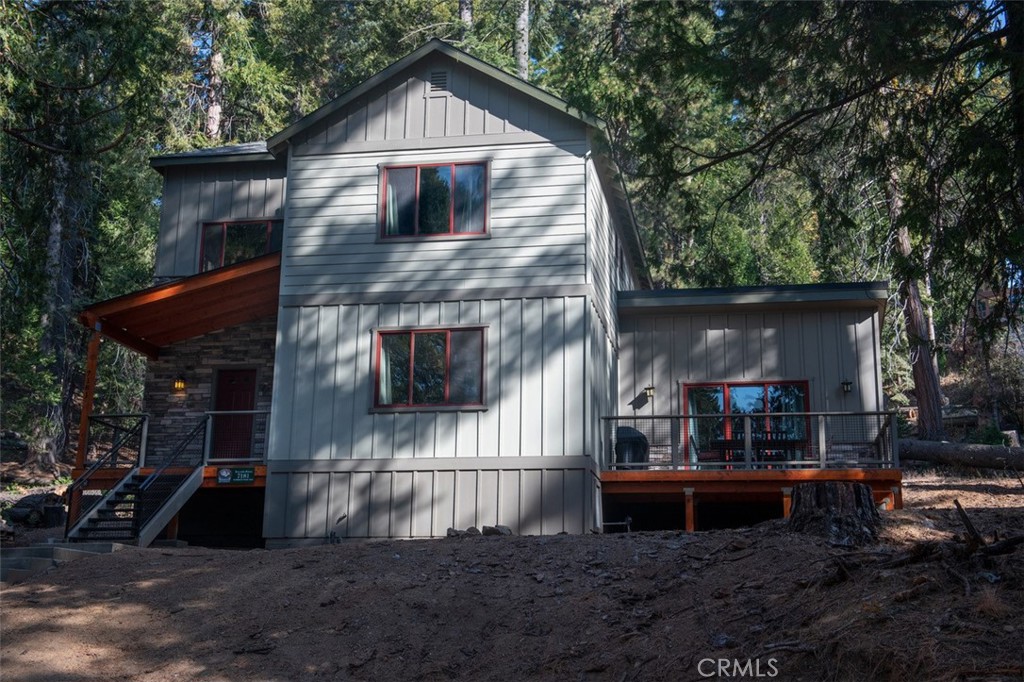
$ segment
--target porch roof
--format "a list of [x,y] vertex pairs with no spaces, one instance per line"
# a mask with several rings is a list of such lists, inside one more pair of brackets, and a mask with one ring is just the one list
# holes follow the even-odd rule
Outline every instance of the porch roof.
[[154,359],[158,358],[161,347],[216,330],[267,317],[275,313],[278,306],[281,254],[274,253],[215,270],[187,277],[91,305],[79,314],[80,323],[121,344]]

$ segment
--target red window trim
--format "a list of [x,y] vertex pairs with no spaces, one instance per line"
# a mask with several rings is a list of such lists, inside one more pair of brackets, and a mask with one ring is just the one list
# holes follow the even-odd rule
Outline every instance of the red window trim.
[[[761,387],[765,389],[763,400],[767,401],[768,393],[767,387],[771,385],[798,385],[804,389],[804,407],[803,412],[810,412],[810,401],[809,382],[805,380],[767,380],[763,381],[729,381],[684,383],[682,394],[682,416],[689,416],[689,389],[710,387],[723,389],[723,398],[724,432],[726,438],[731,437],[732,423],[732,414],[729,410],[730,403],[729,394],[729,387]],[[766,401],[762,413],[784,415],[787,413],[773,413],[768,410]],[[771,425],[770,418],[765,428],[770,432]]]
[[[455,326],[448,327],[391,328],[377,331],[375,343],[374,388],[374,410],[400,411],[404,409],[443,408],[478,408],[485,406],[486,387],[484,370],[485,364],[486,326]],[[413,377],[415,358],[415,336],[419,334],[440,333],[446,333],[444,403],[413,403]],[[451,332],[479,332],[481,344],[479,385],[481,393],[479,402],[465,403],[450,403],[451,345]],[[381,383],[381,358],[383,347],[383,337],[391,335],[406,335],[410,335],[409,386],[407,397],[408,401],[400,403],[381,403],[380,395]]]
[[[379,238],[388,240],[480,237],[489,233],[489,218],[490,164],[485,161],[464,161],[444,163],[402,164],[382,166],[381,176]],[[423,168],[442,168],[449,167],[451,174],[451,185],[453,189],[449,207],[449,218],[448,233],[420,233],[419,214],[420,173]],[[481,231],[459,232],[454,231],[454,206],[455,168],[458,166],[481,166],[484,171],[484,208],[483,225]],[[414,209],[414,232],[410,234],[402,234],[388,235],[386,231],[387,223],[387,176],[389,171],[409,168],[416,169]]]
[[[270,254],[270,246],[272,242],[273,224],[278,223],[283,224],[283,220],[275,219],[254,218],[256,219],[242,219],[219,221],[205,221],[201,223],[200,239],[199,272],[206,272],[224,267],[224,260],[226,248],[226,242],[227,226],[235,224],[250,224],[265,223],[266,228],[264,252],[260,255]],[[221,231],[220,252],[220,257],[217,265],[208,269],[204,269],[206,242],[206,230],[211,227],[220,227]]]

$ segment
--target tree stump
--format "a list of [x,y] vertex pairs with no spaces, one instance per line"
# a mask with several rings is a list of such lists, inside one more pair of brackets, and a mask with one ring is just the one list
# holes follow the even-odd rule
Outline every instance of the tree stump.
[[830,544],[849,547],[873,543],[877,540],[878,527],[881,520],[869,485],[853,482],[826,481],[797,484],[794,488],[789,526],[792,531],[814,534],[826,538]]

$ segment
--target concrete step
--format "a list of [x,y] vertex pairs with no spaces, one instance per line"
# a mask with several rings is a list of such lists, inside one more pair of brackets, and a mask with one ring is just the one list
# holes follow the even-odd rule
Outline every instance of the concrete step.
[[0,581],[7,582],[11,582],[15,581],[14,576],[27,574],[30,575],[42,572],[56,565],[56,562],[52,558],[30,557],[22,557],[20,558],[4,558],[0,564]]
[[109,542],[59,543],[38,544],[26,547],[0,547],[0,582],[17,582],[70,561],[122,549],[127,545]]

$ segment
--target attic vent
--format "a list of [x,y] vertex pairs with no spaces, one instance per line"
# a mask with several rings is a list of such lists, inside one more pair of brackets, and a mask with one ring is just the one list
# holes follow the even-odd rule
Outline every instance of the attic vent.
[[429,78],[430,88],[430,92],[443,92],[448,90],[448,71],[432,71]]

